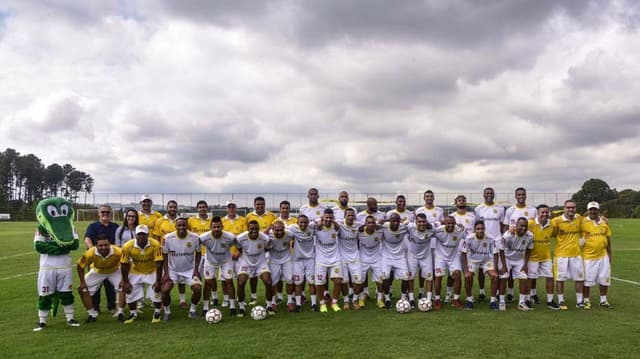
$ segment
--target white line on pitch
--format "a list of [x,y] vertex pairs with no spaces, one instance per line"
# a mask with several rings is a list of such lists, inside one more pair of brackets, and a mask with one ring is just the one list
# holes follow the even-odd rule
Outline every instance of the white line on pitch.
[[24,273],[11,276],[2,278],[0,278],[0,281],[8,280],[22,277],[36,274],[39,272],[31,272],[29,273]]
[[640,286],[640,282],[637,282],[628,280],[615,277],[611,277],[611,279],[612,279],[623,282],[631,284],[638,285]]
[[36,254],[36,252],[22,252],[24,253],[20,253],[6,256],[0,257],[0,260],[4,260],[17,257],[25,256],[31,254]]

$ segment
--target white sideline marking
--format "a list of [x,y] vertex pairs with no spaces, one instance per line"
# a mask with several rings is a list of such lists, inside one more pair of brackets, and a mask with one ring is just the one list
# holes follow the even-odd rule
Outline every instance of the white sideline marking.
[[640,286],[640,282],[637,282],[628,280],[615,277],[611,277],[611,279],[612,279],[623,282]]
[[31,273],[27,273],[17,274],[12,276],[1,278],[0,277],[0,281],[8,280],[22,277],[36,274],[39,272],[29,272]]
[[20,253],[12,255],[0,257],[0,260],[4,260],[17,257],[25,256],[30,254],[34,254],[37,252],[22,252],[24,253]]

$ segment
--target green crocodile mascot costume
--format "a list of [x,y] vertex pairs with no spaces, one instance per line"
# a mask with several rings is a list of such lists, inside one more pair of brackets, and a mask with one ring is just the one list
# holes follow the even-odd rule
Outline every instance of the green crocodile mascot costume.
[[38,278],[38,310],[39,322],[34,331],[40,331],[45,328],[49,312],[52,311],[52,315],[56,316],[58,304],[62,303],[68,326],[78,327],[79,323],[74,318],[74,298],[72,290],[73,277],[71,251],[78,249],[79,245],[78,237],[73,224],[74,211],[72,203],[62,198],[55,197],[45,199],[39,202],[36,208],[36,216],[39,224],[35,233],[34,244],[35,249],[40,255],[40,260]]

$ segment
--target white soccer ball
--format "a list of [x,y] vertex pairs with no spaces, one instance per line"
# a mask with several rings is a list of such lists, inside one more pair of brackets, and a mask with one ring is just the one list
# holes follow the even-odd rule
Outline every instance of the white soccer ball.
[[206,312],[205,316],[205,320],[210,324],[215,324],[221,321],[222,317],[222,314],[220,310],[216,308],[211,309]]
[[418,309],[423,312],[427,312],[432,310],[432,301],[431,301],[426,298],[420,298],[418,302]]
[[410,302],[404,299],[401,299],[396,302],[396,312],[403,314],[404,313],[408,313],[411,309]]
[[257,320],[264,320],[267,316],[267,312],[264,306],[256,306],[251,309],[251,315],[252,319]]

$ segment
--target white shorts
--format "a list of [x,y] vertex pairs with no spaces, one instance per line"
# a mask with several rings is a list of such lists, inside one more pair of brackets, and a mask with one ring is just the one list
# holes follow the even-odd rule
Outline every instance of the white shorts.
[[380,262],[371,263],[367,263],[363,262],[361,264],[362,275],[363,281],[365,277],[366,279],[366,275],[369,270],[372,272],[372,280],[377,283],[379,283],[383,280],[382,273],[380,266]]
[[73,281],[72,268],[60,268],[58,269],[41,269],[38,273],[38,292],[39,296],[47,296],[55,293],[56,292],[71,292],[73,287],[72,285]]
[[537,279],[538,277],[553,278],[553,265],[551,260],[546,261],[536,262],[528,261],[528,278],[533,279]]
[[315,269],[314,273],[315,279],[315,285],[323,285],[327,283],[327,272],[330,279],[335,278],[343,278],[342,271],[342,264],[339,262],[327,265],[317,262],[315,264]]
[[181,272],[177,272],[169,270],[169,276],[172,281],[176,284],[183,284],[191,286],[195,284],[201,284],[200,278],[193,276],[193,270],[189,270]]
[[236,273],[238,276],[242,274],[248,275],[249,278],[257,277],[261,275],[266,272],[270,272],[269,267],[267,261],[264,257],[260,258],[257,263],[253,264],[249,263],[243,258],[245,257],[240,257],[236,263]]
[[528,278],[527,273],[523,272],[522,268],[524,264],[524,259],[513,261],[506,259],[507,265],[507,274],[506,278],[508,278],[508,274],[511,273],[513,279],[526,279]]
[[309,284],[314,284],[315,272],[315,260],[312,258],[308,258],[306,259],[298,259],[293,261],[293,280],[294,284],[299,285],[303,283],[305,279]]
[[460,256],[456,255],[453,259],[449,260],[450,259],[443,258],[436,256],[435,261],[434,273],[435,277],[441,277],[448,273],[450,275],[457,271],[462,271]]
[[606,256],[601,258],[593,260],[584,260],[585,274],[585,281],[584,285],[589,287],[594,286],[598,284],[602,286],[610,286],[610,276],[611,270],[609,258],[610,257]]
[[557,257],[554,259],[555,269],[555,279],[558,281],[563,281],[572,279],[576,281],[584,281],[584,266],[583,261],[581,256],[576,256],[574,257]]
[[208,263],[205,264],[203,274],[204,272],[204,279],[207,280],[214,279],[218,279],[218,272],[219,274],[219,278],[223,280],[232,280],[234,277],[234,269],[235,263],[231,260],[221,265],[211,265]]
[[381,266],[382,278],[385,279],[389,278],[391,271],[393,271],[396,279],[403,280],[409,280],[409,272],[406,259],[393,259],[382,257],[381,262]]
[[156,274],[157,273],[153,272],[148,274],[141,274],[129,273],[129,280],[132,287],[131,293],[126,294],[126,303],[133,303],[139,300],[144,298],[144,288],[145,284],[149,286],[148,294],[153,302],[157,303],[161,302],[161,295],[160,291],[156,292],[150,287],[155,284],[156,278]]
[[116,291],[120,291],[119,285],[122,278],[121,272],[119,269],[110,274],[101,274],[96,272],[95,269],[91,269],[88,273],[85,274],[85,282],[86,282],[89,294],[92,296],[97,292],[105,280],[107,280],[112,284]]
[[282,264],[277,264],[269,263],[269,266],[272,278],[272,281],[274,284],[282,281],[287,284],[293,284],[293,265],[291,261],[289,261]]
[[491,270],[495,270],[495,266],[494,261],[493,259],[490,260],[478,262],[472,261],[468,261],[467,266],[467,270],[472,273],[474,273],[479,269],[477,268],[481,268],[486,275],[486,272]]
[[417,276],[419,271],[426,280],[433,280],[433,264],[432,257],[428,256],[425,258],[419,259],[414,256],[410,254],[407,257],[407,261],[409,273],[409,279],[412,280]]
[[360,261],[353,262],[342,262],[342,271],[344,275],[344,282],[348,284],[349,276],[350,276],[351,281],[356,284],[362,284],[364,280],[364,276],[362,274],[362,267]]

